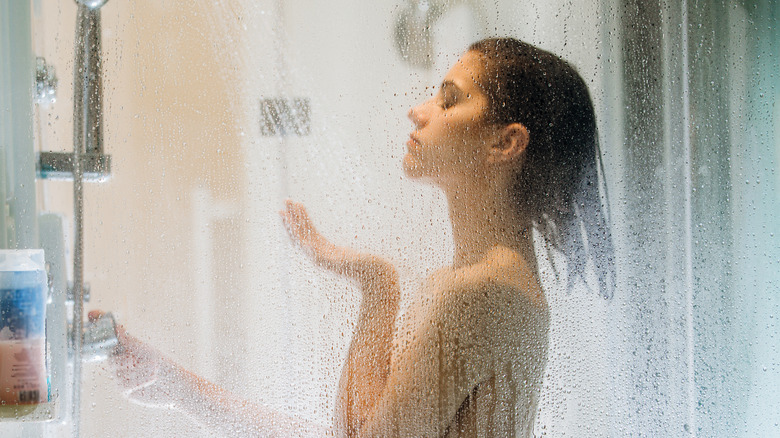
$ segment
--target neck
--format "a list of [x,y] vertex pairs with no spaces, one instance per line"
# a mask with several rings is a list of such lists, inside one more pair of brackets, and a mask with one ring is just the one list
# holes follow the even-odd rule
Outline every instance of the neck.
[[517,252],[532,266],[536,265],[530,221],[524,219],[508,196],[507,184],[495,185],[484,183],[477,188],[462,186],[452,188],[446,191],[455,247],[453,264],[455,268],[471,265],[480,261],[491,250],[501,245]]

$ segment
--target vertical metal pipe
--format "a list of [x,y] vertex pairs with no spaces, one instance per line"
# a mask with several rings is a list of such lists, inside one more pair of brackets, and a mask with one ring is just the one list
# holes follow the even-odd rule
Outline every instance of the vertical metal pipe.
[[73,356],[73,394],[72,431],[74,437],[78,437],[80,432],[80,400],[83,333],[84,272],[83,253],[83,179],[82,158],[86,150],[87,139],[91,133],[89,112],[91,92],[90,81],[100,74],[99,70],[95,72],[90,69],[94,61],[90,59],[100,54],[93,52],[94,47],[90,44],[98,31],[95,24],[99,11],[90,9],[79,3],[77,16],[75,46],[74,81],[74,144],[73,167],[74,209],[74,250],[73,285],[74,299],[72,336]]
[[85,124],[84,151],[88,154],[96,154],[103,153],[103,138],[102,81],[101,66],[102,62],[101,51],[101,22],[99,9],[89,9],[87,14],[85,40],[83,53],[86,57],[84,64],[87,69],[86,74],[86,80],[83,90],[86,95],[84,101],[87,105],[83,109],[85,116]]
[[75,45],[74,80],[74,143],[73,166],[74,210],[74,265],[73,269],[74,299],[72,336],[73,356],[73,436],[78,438],[80,429],[80,399],[84,320],[84,299],[83,218],[84,196],[83,190],[84,164],[83,158],[87,154],[98,154],[103,152],[102,122],[101,38],[100,29],[100,8],[106,1],[78,1]]

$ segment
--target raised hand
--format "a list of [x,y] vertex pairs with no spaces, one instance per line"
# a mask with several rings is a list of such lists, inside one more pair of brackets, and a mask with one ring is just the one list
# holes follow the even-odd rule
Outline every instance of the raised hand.
[[336,246],[323,237],[315,228],[305,208],[302,204],[287,200],[283,209],[280,214],[292,241],[307,253],[316,264],[320,266],[341,274],[348,274],[351,262],[357,257],[357,253],[346,248]]
[[366,253],[361,253],[349,248],[335,245],[322,236],[315,228],[305,208],[302,204],[287,200],[285,204],[285,209],[280,212],[291,240],[308,254],[316,264],[344,276],[357,281],[360,285],[363,293],[374,294],[378,293],[386,297],[398,296],[398,285],[397,272],[390,262],[380,257]]

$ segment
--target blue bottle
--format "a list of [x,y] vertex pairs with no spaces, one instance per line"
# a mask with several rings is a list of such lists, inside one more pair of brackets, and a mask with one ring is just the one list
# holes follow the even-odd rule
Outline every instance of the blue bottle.
[[48,284],[45,268],[43,250],[0,250],[0,406],[15,405],[33,405],[49,401],[48,379],[46,365],[46,341],[45,337],[46,305]]

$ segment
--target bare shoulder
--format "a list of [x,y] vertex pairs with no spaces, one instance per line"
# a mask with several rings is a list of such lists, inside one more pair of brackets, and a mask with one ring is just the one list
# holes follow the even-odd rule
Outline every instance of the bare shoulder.
[[[507,248],[495,248],[479,262],[465,268],[440,271],[432,277],[437,299],[432,300],[433,307],[428,311],[429,320],[457,346],[481,345],[492,350],[498,345],[544,345],[549,324],[549,310],[543,291],[533,270],[520,255]],[[521,351],[529,351],[524,346]],[[508,349],[507,352],[518,350]]]
[[546,308],[547,304],[542,288],[532,266],[520,254],[506,247],[495,247],[481,261],[465,268],[438,272],[436,282],[437,288],[442,294],[475,295],[481,295],[495,298],[504,297],[512,297],[531,306]]

